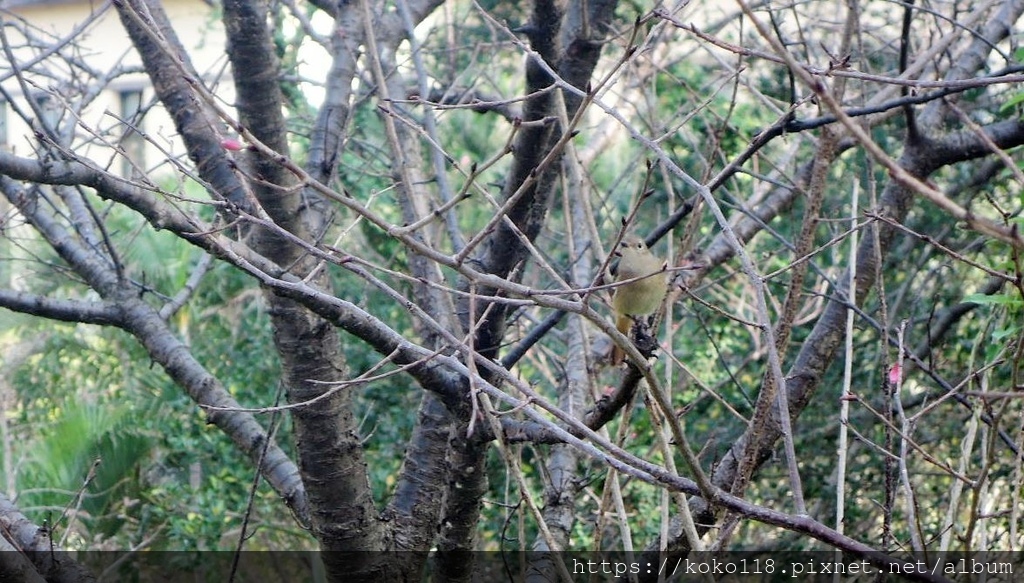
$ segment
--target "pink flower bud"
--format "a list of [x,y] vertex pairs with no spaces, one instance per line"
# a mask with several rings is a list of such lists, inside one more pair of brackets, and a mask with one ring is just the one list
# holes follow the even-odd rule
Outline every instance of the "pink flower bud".
[[239,151],[243,149],[243,145],[239,140],[232,138],[223,138],[220,143],[222,147],[226,150],[233,151]]
[[901,368],[899,364],[893,364],[890,368],[888,372],[888,380],[891,385],[895,386],[899,384],[902,377],[902,372]]

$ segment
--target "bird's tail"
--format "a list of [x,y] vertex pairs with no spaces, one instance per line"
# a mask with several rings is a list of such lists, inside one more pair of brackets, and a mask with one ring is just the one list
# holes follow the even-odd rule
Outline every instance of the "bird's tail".
[[[628,337],[633,321],[631,318],[625,315],[619,315],[617,319],[617,330]],[[619,366],[625,359],[625,350],[617,344],[613,343],[613,347],[611,357],[611,364],[614,366]]]

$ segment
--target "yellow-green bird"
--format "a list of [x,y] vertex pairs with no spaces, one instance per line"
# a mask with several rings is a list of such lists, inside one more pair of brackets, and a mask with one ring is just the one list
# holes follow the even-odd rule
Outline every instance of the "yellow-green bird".
[[[628,335],[635,317],[650,315],[659,308],[667,292],[667,279],[663,272],[664,262],[651,253],[641,237],[627,236],[622,241],[616,254],[620,257],[616,280],[621,282],[638,278],[644,278],[616,287],[611,303],[617,318],[616,325],[619,332]],[[612,363],[617,366],[624,358],[624,351],[617,345],[613,348]]]

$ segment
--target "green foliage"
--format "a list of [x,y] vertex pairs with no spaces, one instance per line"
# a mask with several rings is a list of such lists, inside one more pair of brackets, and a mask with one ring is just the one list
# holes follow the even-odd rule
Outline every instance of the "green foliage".
[[[1019,110],[1020,103],[1024,103],[1024,91],[1010,93],[1010,96],[1002,106],[1000,111],[1004,114],[1012,110]],[[1014,52],[1014,60],[1018,63],[1024,62],[1024,47],[1019,47]]]
[[[130,414],[130,405],[111,403],[93,404],[64,400],[49,408],[47,430],[30,440],[33,446],[18,453],[24,457],[17,478],[20,505],[31,514],[36,514],[54,520],[57,528],[68,527],[79,521],[87,533],[105,538],[116,534],[124,522],[123,513],[134,503],[140,487],[136,470],[152,449],[152,439],[139,430]],[[62,507],[70,513],[59,520]],[[37,487],[43,484],[49,485],[44,490]]]
[[[50,520],[73,548],[134,546],[195,551],[235,547],[249,502],[255,470],[184,392],[160,371],[131,337],[115,330],[57,324],[4,316],[0,329],[3,342],[40,338],[33,357],[3,374],[14,390],[6,416],[13,438],[4,478],[16,485],[20,505],[38,522]],[[978,360],[1020,359],[1021,311],[1020,289],[1008,286],[992,295],[973,293],[988,274],[901,231],[879,271],[883,278],[858,308],[850,388],[857,397],[850,425],[862,440],[851,447],[848,483],[859,485],[847,505],[848,533],[865,540],[877,538],[886,482],[883,448],[892,447],[893,431],[874,411],[893,410],[882,382],[895,350],[889,345],[894,323],[906,319],[913,343],[928,337],[937,313],[965,302],[973,309],[945,341],[928,347],[927,361],[945,378],[977,383]],[[741,54],[735,69],[672,47],[660,58],[652,38],[616,75],[629,81],[594,93],[656,142],[685,173],[707,182],[797,99],[787,69]],[[690,292],[705,302],[682,299],[674,306],[654,374],[666,381],[673,406],[705,469],[716,468],[748,424],[765,377],[767,350],[751,284],[728,259]],[[401,195],[384,116],[408,129],[433,114],[440,129],[420,142],[421,166],[433,169],[432,147],[442,147],[451,190],[462,192],[471,170],[503,151],[514,124],[493,112],[437,108],[398,96],[386,104],[372,96],[374,75],[364,69],[353,83],[354,98],[334,185],[388,222],[402,225]],[[837,301],[836,285],[850,261],[847,250],[826,245],[848,230],[852,189],[862,188],[861,209],[871,206],[890,173],[861,150],[850,150],[831,167],[825,199],[803,288],[791,291],[795,243],[808,200],[800,195],[744,248],[767,280],[769,317],[776,318],[789,291],[801,299],[801,313],[782,352],[787,369],[825,302]],[[216,261],[185,305],[170,317],[171,326],[190,351],[243,406],[266,406],[277,401],[281,372],[262,289],[241,271]],[[630,228],[644,233],[693,193],[684,180],[655,163],[647,178],[650,151],[594,107],[572,140],[578,152],[606,138],[602,131],[622,134],[582,171],[599,237],[619,229],[643,185],[652,190]],[[421,331],[407,303],[421,288],[409,275],[412,252],[381,228],[336,204],[332,225],[321,241],[360,260],[326,267],[335,296],[364,308],[403,337],[419,343]],[[379,507],[390,500],[416,420],[422,389],[388,363],[363,342],[341,333],[350,379],[370,370],[381,377],[352,389],[370,484]],[[523,52],[467,3],[445,5],[459,26],[455,47],[444,33],[417,37],[425,69],[407,76],[424,75],[430,99],[473,91],[498,101],[521,94]],[[136,214],[89,196],[138,295],[157,306],[181,289],[201,258],[195,246],[146,225]],[[804,490],[818,517],[834,511],[837,407],[843,377],[837,365],[823,371],[819,392],[795,423]],[[772,187],[800,192],[797,167],[816,146],[807,136],[785,136],[766,146],[713,195],[732,221],[739,218]],[[490,484],[479,525],[480,539],[488,550],[528,548],[539,532],[506,463],[492,447],[484,469]],[[309,149],[315,108],[302,75],[304,30],[283,4],[274,4],[271,22],[274,49],[288,75],[280,77],[293,155],[299,162]],[[0,277],[32,292],[82,299],[96,295],[65,272],[57,255],[32,235],[2,240]],[[579,548],[622,546],[604,466],[584,457],[578,462],[582,482],[572,543]],[[671,454],[682,475],[689,475],[675,443],[662,451],[663,428],[641,388],[629,409],[605,428],[625,448],[656,464]],[[932,206],[916,205],[903,223],[991,269],[1019,275],[1018,259],[996,244],[975,255],[970,237]],[[253,495],[249,549],[310,548],[314,539],[295,525],[272,490],[261,484]],[[507,155],[477,175],[454,212],[461,232],[475,237],[493,217],[511,162]],[[553,402],[564,389],[567,318],[514,371]],[[537,248],[561,277],[580,259],[569,254],[571,180],[562,180],[554,191]],[[618,476],[634,542],[659,538],[664,492],[631,477]],[[938,460],[958,459],[966,408],[949,397],[932,413],[954,426],[920,427],[916,436]],[[752,479],[744,495],[760,503],[788,510],[792,499],[783,454],[778,451]],[[513,445],[534,500],[545,501],[550,445]],[[744,544],[803,549],[819,543],[746,522],[736,538]],[[985,205],[969,201],[979,215],[1004,207],[1006,222],[1024,200],[1017,186],[1005,180],[986,186]],[[670,237],[693,236],[695,256],[723,232],[704,207]],[[948,475],[933,479],[934,462],[913,458],[911,470],[923,499],[940,498],[953,482]],[[933,403],[941,392],[923,371],[909,371],[904,390],[907,404]],[[905,147],[905,122],[897,116],[870,128],[876,142],[894,155]],[[880,36],[860,40],[862,70],[894,71],[893,47],[873,48]],[[165,186],[173,205],[210,200],[201,185],[186,179]],[[502,23],[528,23],[528,6],[488,0],[480,4]],[[553,288],[552,274],[531,261],[517,267],[517,280],[539,291]],[[528,329],[552,312],[545,307],[519,306],[509,314],[510,329]],[[599,33],[605,62],[614,62],[630,20]],[[983,372],[991,386],[1019,387],[1019,361]],[[590,361],[594,396],[617,384],[622,372]],[[979,168],[965,164],[928,177],[943,185],[969,184]],[[258,416],[290,453],[290,420],[286,414]],[[408,41],[393,56],[403,75],[415,68]],[[1002,90],[1003,112],[1020,110],[1024,92]],[[919,521],[934,532],[941,528],[941,512],[924,506]],[[992,95],[989,87],[960,95],[961,103],[976,106]],[[392,297],[352,270],[365,268],[401,297]],[[591,295],[593,308],[607,315],[607,289]],[[815,43],[799,41],[792,53],[810,61]],[[819,105],[806,100],[795,112],[800,116],[820,115]],[[691,36],[653,19],[640,26]],[[756,46],[750,27],[736,29],[747,38],[727,41]],[[966,461],[979,467],[994,462],[976,451]],[[621,13],[648,13],[649,6],[621,4]],[[850,77],[846,98],[866,102]],[[208,221],[216,214],[212,205],[194,211]],[[903,526],[893,534],[900,543],[910,536]],[[795,11],[773,24],[790,27]],[[502,418],[524,420],[521,410]],[[617,102],[639,95],[644,103]],[[443,267],[450,285],[457,275]]]
[[[69,546],[126,548],[144,541],[153,549],[233,549],[247,504],[253,473],[252,466],[218,430],[206,423],[196,405],[160,370],[152,366],[144,350],[129,336],[116,330],[81,325],[71,326],[32,320],[8,329],[18,337],[43,336],[47,343],[10,375],[19,404],[7,418],[17,436],[10,461],[19,493],[19,504],[38,522],[52,521],[59,535],[66,527],[74,530]],[[278,364],[272,353],[271,330],[257,290],[247,277],[216,263],[191,300],[171,320],[180,336],[190,343],[194,355],[214,373],[241,403],[271,402],[277,392]],[[171,293],[185,282],[199,255],[194,248],[165,233],[134,229],[131,215],[112,209],[112,238],[131,240],[124,258],[126,270],[149,293]],[[247,548],[302,548],[310,545],[310,537],[280,512],[280,500],[264,485],[258,490],[251,527],[257,529]],[[76,287],[66,281],[60,285],[40,283],[45,287],[72,290]],[[278,433],[287,445],[287,417]],[[72,517],[56,522],[66,507]]]

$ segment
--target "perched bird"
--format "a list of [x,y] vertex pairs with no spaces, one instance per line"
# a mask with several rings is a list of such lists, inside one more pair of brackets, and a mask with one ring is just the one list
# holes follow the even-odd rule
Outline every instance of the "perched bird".
[[[653,255],[641,238],[634,236],[626,236],[615,253],[620,257],[616,281],[624,281],[642,278],[616,287],[611,304],[617,317],[616,326],[619,331],[628,336],[635,317],[649,315],[659,308],[667,292],[667,278],[663,272],[664,262]],[[617,366],[624,358],[624,351],[615,345],[612,355],[612,363]]]

